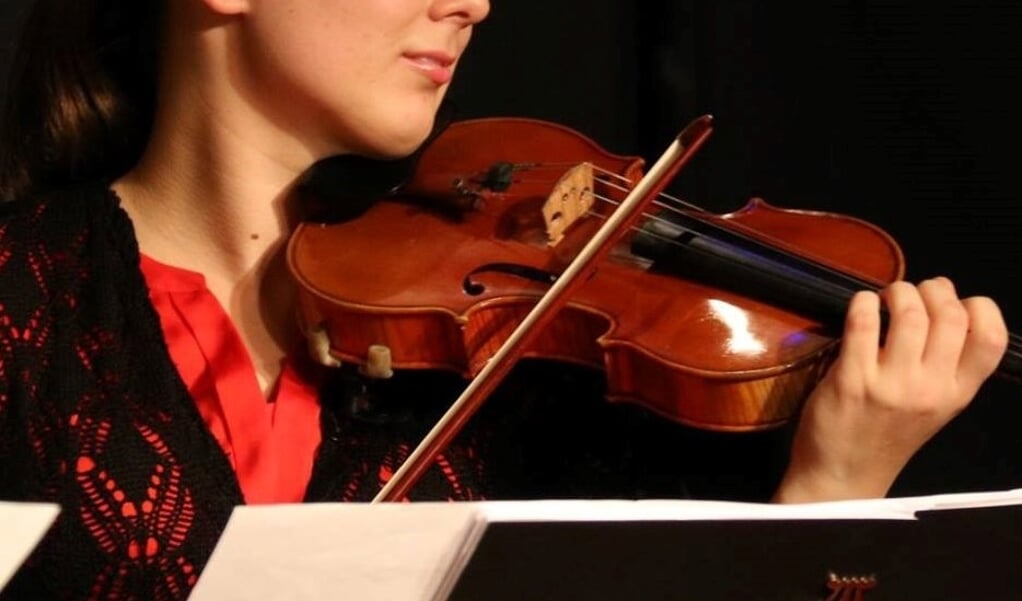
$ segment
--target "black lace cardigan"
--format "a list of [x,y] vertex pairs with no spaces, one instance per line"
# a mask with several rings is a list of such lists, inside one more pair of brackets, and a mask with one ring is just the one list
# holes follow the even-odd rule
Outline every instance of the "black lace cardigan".
[[[155,601],[185,599],[200,574],[233,507],[243,500],[229,463],[201,419],[171,361],[140,270],[137,244],[130,221],[107,185],[69,189],[42,199],[0,205],[0,499],[55,502],[63,507],[57,522],[0,599],[143,599]],[[520,366],[411,494],[412,499],[472,500],[485,498],[703,496],[764,499],[777,477],[776,445],[760,436],[736,440],[690,431],[655,418],[638,408],[603,403],[599,373],[535,362]],[[380,489],[380,475],[398,464],[464,384],[454,375],[425,372],[405,375],[375,386],[370,404],[353,401],[364,385],[340,369],[321,390],[323,441],[317,453],[306,501],[367,501]]]

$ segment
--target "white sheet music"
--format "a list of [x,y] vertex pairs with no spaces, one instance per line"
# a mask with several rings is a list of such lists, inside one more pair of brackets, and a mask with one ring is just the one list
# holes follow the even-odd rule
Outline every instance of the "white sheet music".
[[834,519],[913,520],[917,511],[1022,504],[1022,490],[787,505],[700,501],[656,500],[630,501],[608,500],[563,500],[515,502],[279,505],[236,508],[218,546],[189,601],[319,601],[351,599],[362,601],[440,601],[446,598],[475,549],[488,523],[502,521],[556,521]]
[[0,502],[0,590],[3,588],[35,547],[56,518],[59,512],[59,506],[50,504]]
[[913,520],[917,511],[962,508],[974,508],[1022,504],[1022,489],[1004,491],[950,494],[915,497],[853,500],[797,504],[766,504],[710,501],[644,500],[637,501],[617,500],[557,500],[521,502],[486,502],[478,504],[487,521],[617,521],[640,520],[754,520],[781,519],[798,520],[821,519],[862,519]]
[[460,503],[374,504],[320,504],[236,507],[219,544],[191,596],[189,601],[312,601],[357,599],[361,601],[428,601],[445,598],[486,527],[475,505]]

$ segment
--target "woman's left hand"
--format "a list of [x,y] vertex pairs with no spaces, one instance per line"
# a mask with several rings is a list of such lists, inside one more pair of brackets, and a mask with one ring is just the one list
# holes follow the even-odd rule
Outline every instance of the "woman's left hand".
[[[850,304],[838,358],[807,400],[794,441],[789,465],[774,500],[780,503],[884,496],[910,458],[931,437],[970,403],[984,381],[993,373],[1006,349],[1009,334],[997,305],[987,297],[959,298],[952,283],[946,278],[934,278],[916,286],[898,281],[879,293],[859,292]],[[881,347],[880,302],[885,304],[891,319]]]

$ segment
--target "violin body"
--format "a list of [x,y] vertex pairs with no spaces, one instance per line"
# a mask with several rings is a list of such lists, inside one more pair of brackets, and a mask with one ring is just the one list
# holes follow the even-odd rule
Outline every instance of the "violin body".
[[[591,163],[632,183],[641,177],[642,160],[609,154],[575,132],[556,125],[524,119],[487,119],[456,123],[438,137],[422,155],[415,177],[397,196],[379,201],[357,220],[329,225],[306,223],[297,228],[288,247],[287,260],[300,289],[301,320],[309,330],[320,330],[328,342],[330,356],[344,362],[365,363],[370,347],[381,345],[389,349],[394,369],[450,369],[469,377],[475,376],[550,285],[533,274],[557,277],[614,206],[597,203],[552,245],[540,214],[552,185],[524,169],[501,186],[465,191],[465,186],[498,163],[521,165]],[[757,430],[781,425],[794,415],[827,366],[837,341],[832,329],[814,319],[759,299],[753,290],[739,292],[657,269],[655,263],[632,252],[627,236],[528,347],[525,356],[577,363],[606,371],[608,400],[638,403],[670,419],[699,428],[728,431]],[[784,210],[755,199],[738,212],[706,218],[798,251],[819,263],[881,283],[901,279],[905,264],[895,241],[879,228],[855,218],[818,212]],[[596,182],[596,197],[613,196],[612,184]],[[457,204],[457,198],[468,196],[472,202]]]

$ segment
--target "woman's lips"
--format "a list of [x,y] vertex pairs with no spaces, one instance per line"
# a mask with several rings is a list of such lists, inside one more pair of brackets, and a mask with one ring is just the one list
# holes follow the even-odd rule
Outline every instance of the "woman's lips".
[[453,68],[455,60],[451,55],[443,52],[414,52],[404,54],[403,57],[412,67],[422,73],[437,85],[443,85],[449,83],[453,76]]

